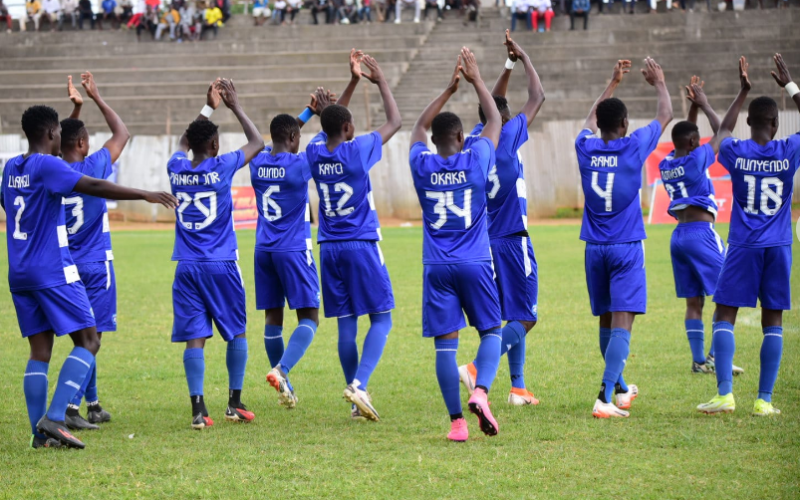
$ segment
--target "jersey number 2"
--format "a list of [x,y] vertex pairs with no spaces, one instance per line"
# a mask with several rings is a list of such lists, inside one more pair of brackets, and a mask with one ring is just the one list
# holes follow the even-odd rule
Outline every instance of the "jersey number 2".
[[27,233],[21,231],[20,224],[21,226],[21,219],[24,211],[26,207],[23,196],[17,196],[14,200],[14,206],[18,206],[20,207],[17,211],[15,217],[15,229],[13,233],[13,238],[20,240],[27,240]]

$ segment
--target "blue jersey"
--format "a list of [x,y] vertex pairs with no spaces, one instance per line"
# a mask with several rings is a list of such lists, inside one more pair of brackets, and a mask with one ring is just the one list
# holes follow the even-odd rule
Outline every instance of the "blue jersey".
[[424,235],[423,244],[423,264],[450,264],[462,262],[491,261],[486,210],[486,183],[489,171],[495,162],[494,146],[488,138],[476,138],[471,147],[445,159],[433,153],[420,141],[411,147],[410,160],[412,175],[423,214]]
[[679,158],[674,158],[674,151],[659,163],[659,167],[662,180],[671,200],[668,210],[669,214],[677,219],[676,211],[680,211],[690,206],[698,207],[709,212],[716,218],[718,207],[714,196],[715,192],[708,170],[715,160],[715,155],[712,147],[707,144],[699,147],[687,155]]
[[256,249],[281,252],[303,251],[311,248],[310,210],[308,196],[308,185],[311,175],[305,153],[293,154],[288,152],[271,155],[272,147],[268,146],[250,162],[251,181],[254,191],[259,214],[256,235]]
[[[64,199],[66,221],[69,243],[69,249],[75,263],[101,262],[113,259],[109,224],[106,200],[74,192]],[[103,148],[93,154],[86,157],[84,161],[70,164],[72,169],[85,175],[100,179],[106,179],[111,173],[112,164],[109,149]]]
[[8,275],[10,290],[16,292],[36,290],[66,285],[81,280],[69,250],[62,199],[70,193],[83,175],[71,169],[68,164],[59,158],[49,155],[33,154],[25,159],[22,155],[8,160],[2,174],[2,185],[0,189],[0,201],[6,213],[6,228],[9,271]]
[[781,140],[774,140],[762,146],[751,140],[724,139],[720,146],[719,161],[729,172],[731,176],[733,196],[732,214],[728,239],[728,244],[756,248],[787,245],[792,245],[791,210],[791,203],[793,191],[793,178],[800,165],[800,133]]
[[172,192],[178,200],[175,244],[172,260],[203,261],[238,260],[238,249],[234,227],[232,209],[231,182],[236,171],[244,166],[245,162],[244,154],[240,149],[214,158],[208,158],[193,168],[185,152],[176,152],[169,161],[167,167]]
[[[488,229],[490,238],[494,238],[523,233],[527,234],[527,192],[524,177],[524,170],[519,148],[528,140],[527,117],[522,112],[503,125],[496,151],[496,163],[489,169],[487,188]],[[483,124],[478,124],[465,140],[464,149],[469,148],[483,131]]]
[[645,160],[656,147],[662,131],[659,121],[654,120],[647,126],[637,130],[629,136],[606,143],[586,128],[578,136],[575,143],[585,202],[580,239],[589,243],[602,244],[626,243],[646,239],[641,208],[640,193],[642,181],[642,170]]
[[382,157],[382,139],[380,133],[374,132],[340,144],[333,152],[329,151],[326,144],[327,137],[324,133],[317,135],[319,139],[309,144],[306,150],[308,162],[316,185],[320,201],[318,242],[357,240],[380,241],[380,228],[374,202],[369,175],[370,170]]

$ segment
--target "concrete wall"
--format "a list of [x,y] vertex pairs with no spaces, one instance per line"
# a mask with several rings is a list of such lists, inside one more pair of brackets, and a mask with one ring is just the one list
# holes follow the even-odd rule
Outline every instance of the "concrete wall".
[[[580,207],[584,203],[573,142],[582,125],[582,120],[542,122],[533,126],[529,133],[530,139],[522,149],[529,203],[529,217],[544,218],[553,215],[558,207]],[[377,208],[381,217],[415,220],[421,216],[408,165],[409,132],[399,132],[384,148],[382,161],[373,168],[371,175]],[[135,136],[120,158],[119,182],[124,185],[149,190],[170,190],[165,166],[178,141],[176,136]],[[130,220],[174,220],[174,213],[159,206],[127,201],[119,203],[118,211]],[[27,149],[26,141],[17,135],[0,135],[0,161]],[[800,115],[795,112],[781,112],[779,138],[800,131]],[[246,142],[242,134],[225,133],[221,135],[221,151],[232,151]],[[235,176],[234,186],[249,186],[249,169],[244,168]],[[734,136],[745,139],[749,132],[744,114],[739,120]],[[109,135],[97,133],[92,137],[91,144],[95,147],[102,145]],[[703,136],[711,135],[711,130],[703,117],[699,123]],[[800,202],[800,176],[796,176],[794,200]],[[316,208],[318,200],[313,184],[310,188],[312,203]],[[631,129],[647,124],[648,120],[632,120]],[[311,138],[312,134],[303,134],[303,147]],[[649,203],[649,193],[646,187],[642,200]],[[669,141],[669,130],[660,139]],[[6,215],[0,210],[0,219]]]

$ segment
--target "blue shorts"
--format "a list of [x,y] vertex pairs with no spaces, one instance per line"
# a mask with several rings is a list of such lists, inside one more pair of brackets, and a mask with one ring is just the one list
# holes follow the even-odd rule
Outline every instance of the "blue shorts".
[[609,312],[629,312],[643,315],[646,311],[647,295],[643,241],[615,244],[597,244],[587,243],[585,251],[585,268],[588,292],[593,316],[599,316]]
[[207,338],[213,336],[212,319],[223,339],[227,342],[246,332],[246,302],[244,284],[238,264],[234,261],[214,261],[208,262],[180,261],[176,268],[173,286],[173,305],[174,319],[172,337],[172,342],[185,342],[192,339]]
[[257,310],[283,308],[287,299],[291,310],[305,308],[319,308],[320,302],[320,290],[316,267],[310,251],[276,252],[270,252],[256,249],[254,257],[256,302]]
[[537,265],[531,241],[529,237],[508,236],[491,240],[491,247],[496,281],[502,313],[502,319],[506,321],[537,321],[538,283]]
[[394,301],[391,283],[378,242],[353,240],[354,241],[341,241],[323,242],[320,246],[322,296],[324,304],[324,317],[360,316],[367,314],[382,313],[394,309]]
[[78,281],[73,283],[44,289],[29,291],[12,292],[12,299],[14,304],[21,333],[23,338],[44,332],[53,331],[58,337],[87,328],[95,326],[95,321],[91,306],[83,283]]
[[116,303],[116,284],[113,261],[85,263],[76,264],[87,295],[95,316],[97,331],[102,332],[116,331],[117,325],[116,318],[117,314]]
[[714,295],[716,286],[725,256],[725,248],[720,237],[715,231],[712,223],[704,222],[679,223],[672,235],[670,247],[677,298],[685,298],[709,296]]
[[791,245],[761,248],[753,248],[730,245],[720,274],[714,299],[715,303],[733,307],[756,307],[759,299],[763,308],[777,310],[791,310],[791,298],[790,277],[792,261]]
[[500,304],[496,285],[494,281],[491,262],[475,262],[452,264],[425,264],[423,274],[423,305],[422,320],[424,337],[436,337],[454,332],[466,327],[463,313],[466,313],[470,326],[475,327],[479,332],[501,326]]

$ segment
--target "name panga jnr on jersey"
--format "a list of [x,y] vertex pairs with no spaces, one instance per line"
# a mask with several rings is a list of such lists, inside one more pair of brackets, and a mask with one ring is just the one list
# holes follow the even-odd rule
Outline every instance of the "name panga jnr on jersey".
[[217,172],[212,172],[201,174],[179,174],[172,172],[170,174],[170,184],[178,186],[206,185],[215,184],[222,181]]

